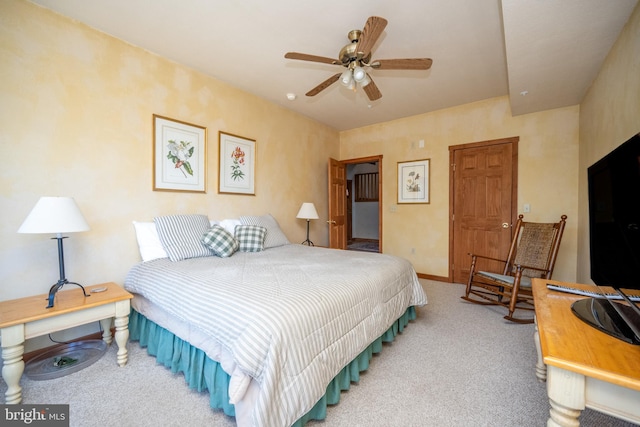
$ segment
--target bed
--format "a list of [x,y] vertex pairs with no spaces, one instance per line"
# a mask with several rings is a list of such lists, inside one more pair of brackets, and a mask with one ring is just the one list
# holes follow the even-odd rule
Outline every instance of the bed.
[[[182,371],[192,389],[209,390],[212,406],[236,417],[237,426],[278,426],[303,425],[308,419],[323,419],[327,404],[338,402],[339,393],[367,367],[371,354],[380,351],[381,342],[391,340],[415,315],[415,307],[427,302],[414,270],[407,260],[382,254],[334,250],[289,243],[271,215],[246,217],[229,222],[211,223],[205,216],[176,215],[156,218],[154,224],[166,256],[146,257],[132,268],[125,281],[125,288],[134,294],[130,324],[131,336],[174,371]],[[225,245],[207,245],[201,237],[214,231],[225,235]],[[141,228],[138,222],[136,232],[142,254]],[[232,248],[217,252],[216,246]],[[153,226],[148,226],[148,232],[153,234]]]

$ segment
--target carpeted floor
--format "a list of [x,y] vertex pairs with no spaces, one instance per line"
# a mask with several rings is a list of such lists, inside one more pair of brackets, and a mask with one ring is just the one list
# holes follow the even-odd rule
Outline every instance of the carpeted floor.
[[[374,357],[367,372],[362,373],[359,383],[343,394],[340,403],[328,409],[326,421],[309,423],[309,427],[412,426],[456,427],[493,426],[546,426],[549,407],[544,383],[538,382],[534,373],[536,358],[532,325],[518,325],[505,321],[500,308],[474,305],[461,300],[462,286],[421,280],[429,300],[428,305],[418,309],[418,316],[393,343],[384,346],[383,352]],[[158,365],[137,343],[129,343],[129,364],[121,369],[116,364],[115,345],[111,346],[100,360],[83,370],[61,378],[45,381],[33,381],[22,377],[24,402],[49,404],[62,403],[70,404],[70,425],[76,427],[109,426],[202,426],[227,427],[235,425],[235,420],[209,408],[209,394],[189,390],[181,374],[173,374],[163,366]],[[583,427],[627,427],[635,425],[586,409],[579,418]],[[0,393],[5,394],[6,385],[0,380]]]

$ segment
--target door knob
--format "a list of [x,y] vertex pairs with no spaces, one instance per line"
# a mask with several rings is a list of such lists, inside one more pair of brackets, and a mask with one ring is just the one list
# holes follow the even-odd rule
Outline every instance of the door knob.
[[327,223],[330,224],[334,224],[335,226],[336,222],[332,220],[328,220]]
[[509,224],[505,222],[506,223],[502,223],[502,228],[509,228]]

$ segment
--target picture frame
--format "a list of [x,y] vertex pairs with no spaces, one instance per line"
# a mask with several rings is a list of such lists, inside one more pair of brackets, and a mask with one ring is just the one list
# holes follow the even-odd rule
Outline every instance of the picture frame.
[[398,179],[397,184],[397,204],[426,204],[430,203],[430,159],[422,159],[420,160],[398,162],[397,166]]
[[255,195],[256,142],[255,140],[225,132],[219,131],[219,170],[218,193],[225,194]]
[[204,127],[154,114],[153,119],[153,191],[174,191],[200,193],[206,193],[206,128]]

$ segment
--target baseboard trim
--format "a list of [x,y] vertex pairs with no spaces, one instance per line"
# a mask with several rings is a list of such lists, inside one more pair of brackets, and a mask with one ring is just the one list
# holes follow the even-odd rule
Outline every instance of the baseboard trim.
[[418,278],[443,282],[450,282],[449,277],[431,275],[422,273],[417,273]]

